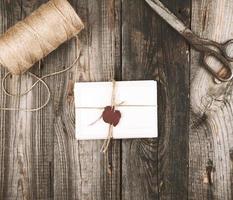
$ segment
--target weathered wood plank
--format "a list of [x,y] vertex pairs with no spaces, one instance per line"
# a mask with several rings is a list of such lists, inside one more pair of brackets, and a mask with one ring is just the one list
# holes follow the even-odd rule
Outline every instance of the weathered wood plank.
[[[188,134],[189,128],[188,123],[189,125],[189,70],[190,66],[189,59],[189,48],[183,38],[179,36],[177,32],[170,28],[166,28],[168,25],[163,24],[161,32],[161,47],[164,54],[163,59],[163,64],[160,70],[160,76],[165,84],[162,88],[162,94],[160,98],[161,105],[163,105],[160,111],[161,121],[160,120],[161,136],[159,140],[159,162],[158,167],[159,173],[160,199],[188,199],[188,152],[189,150],[188,145],[189,138]],[[189,27],[191,13],[190,13],[191,1],[185,1],[179,0],[172,3],[169,0],[164,2],[173,13]]]
[[[159,50],[157,47],[157,25],[154,13],[149,8],[144,1],[137,0],[135,1],[123,1],[122,8],[123,29],[122,42],[122,76],[123,80],[135,80],[154,79],[158,76],[157,59],[156,61],[157,56],[155,55]],[[157,176],[158,174],[157,166],[158,150],[157,152],[158,143],[158,139],[149,139],[145,140],[141,139],[136,139],[132,140],[122,140],[122,199],[133,199],[137,200],[148,199],[159,199]]]
[[[151,140],[133,140],[123,141],[122,148],[123,163],[122,172],[123,182],[122,195],[122,199],[187,199],[188,171],[188,149],[189,83],[189,60],[188,47],[182,38],[154,13],[145,2],[139,1],[123,1],[123,75],[123,79],[131,80],[134,79],[154,79],[160,77],[158,97],[159,111],[159,139]],[[175,1],[162,1],[180,18],[189,26],[190,16],[190,1],[185,1],[177,0]]]
[[54,198],[63,200],[80,199],[91,200],[120,199],[120,182],[121,178],[120,173],[120,142],[115,141],[112,148],[109,153],[112,165],[112,170],[111,174],[109,173],[107,157],[101,154],[100,149],[103,141],[76,141],[74,138],[75,129],[74,122],[74,103],[73,99],[72,86],[75,81],[107,81],[113,78],[120,79],[121,70],[120,49],[120,21],[121,17],[120,10],[120,1],[116,0],[105,0],[101,1],[97,0],[81,0],[72,2],[81,18],[85,24],[85,28],[80,35],[78,43],[72,42],[67,46],[66,57],[64,60],[65,64],[71,63],[77,55],[79,50],[81,50],[81,56],[78,63],[72,71],[63,76],[61,80],[55,82],[62,84],[61,88],[57,91],[59,95],[59,105],[55,122],[54,175]]
[[[192,114],[190,117],[190,136],[189,183],[189,199],[233,199],[232,174],[232,162],[229,154],[233,144],[232,125],[232,82],[217,85],[213,81],[211,76],[210,76],[199,62],[199,54],[192,50],[191,64],[192,62],[191,75],[191,104]],[[218,42],[224,42],[233,37],[232,27],[233,17],[232,8],[233,10],[233,2],[225,0],[217,0],[213,1],[209,0],[202,0],[200,1],[194,0],[192,8],[192,29],[201,36],[207,38],[212,39]],[[208,165],[208,160],[212,165],[213,169],[211,173],[212,177],[212,182],[210,185],[207,180],[206,168]],[[211,64],[216,65],[216,61],[212,60]]]
[[[7,117],[5,113],[1,113],[0,122],[0,199],[3,199],[4,193],[4,183],[6,179],[5,166],[6,160],[7,162],[7,157],[5,154],[6,139],[7,135],[5,134],[7,134],[5,121]],[[0,18],[0,33],[2,34],[4,31],[6,27],[6,22],[4,21],[8,18],[5,17],[6,13],[5,11],[4,13],[5,7],[5,2],[0,1],[0,11],[1,9]],[[0,94],[1,95],[0,98],[1,106],[6,106],[6,98],[3,94],[2,91]],[[5,72],[3,71],[5,70],[1,70],[1,76],[2,78]],[[2,89],[0,85],[0,92]]]
[[[20,111],[5,112],[1,111],[0,116],[1,122],[1,139],[3,152],[1,160],[3,160],[1,171],[2,177],[0,195],[1,199],[49,199],[52,194],[52,186],[50,174],[53,155],[53,133],[51,130],[53,123],[53,118],[54,114],[51,114],[51,105],[49,105],[46,110],[39,111],[35,113],[27,113]],[[15,23],[23,18],[30,13],[44,1],[25,1],[1,1],[1,9],[2,21],[1,32],[3,32]],[[17,98],[7,98],[1,93],[2,101],[1,106],[21,108],[28,108],[35,107],[42,103],[45,99],[45,94],[41,85],[28,95],[19,99]],[[8,88],[15,93],[20,93],[29,87],[34,80],[30,77],[24,74],[22,77],[12,77],[7,84]],[[1,68],[1,75],[3,76],[4,72],[3,68]],[[41,71],[37,68],[35,72],[39,73]],[[46,69],[42,73],[48,73]]]

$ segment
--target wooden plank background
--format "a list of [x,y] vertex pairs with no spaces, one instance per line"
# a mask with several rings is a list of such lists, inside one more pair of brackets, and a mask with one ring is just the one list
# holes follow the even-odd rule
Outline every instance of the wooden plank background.
[[[202,67],[199,54],[190,48],[184,40],[151,10],[149,6],[142,0],[70,0],[71,3],[85,23],[85,28],[81,33],[78,40],[73,39],[63,45],[43,60],[40,69],[37,64],[31,71],[41,76],[60,70],[72,63],[76,56],[81,52],[80,59],[73,69],[65,74],[45,79],[52,92],[52,98],[49,104],[45,109],[32,113],[17,111],[8,112],[0,110],[0,200],[20,199],[45,200],[142,200],[167,199],[218,200],[233,199],[233,121],[232,82],[217,85],[213,83],[211,76]],[[159,139],[145,139],[114,141],[110,149],[108,158],[99,153],[102,141],[76,141],[74,137],[75,124],[73,88],[74,81],[107,81],[113,78],[120,80],[142,80],[151,79],[158,80],[159,132]],[[233,19],[233,1],[225,0],[160,0],[199,35],[219,42],[223,42],[233,37],[232,25]],[[0,32],[4,33],[8,28],[32,12],[47,0],[0,0]],[[35,107],[42,104],[46,98],[44,86],[40,85],[27,96],[20,98],[10,98],[4,95],[0,85],[0,107]],[[7,83],[7,87],[13,92],[22,92],[31,85],[34,80],[26,74],[20,77],[12,76]],[[2,79],[6,71],[2,67],[0,71]],[[207,182],[208,174],[211,178],[211,183]]]

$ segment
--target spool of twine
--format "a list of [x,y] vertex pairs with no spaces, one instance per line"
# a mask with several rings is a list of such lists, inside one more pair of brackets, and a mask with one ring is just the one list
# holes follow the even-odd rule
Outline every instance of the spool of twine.
[[54,50],[63,43],[79,33],[83,29],[84,25],[79,17],[67,0],[51,0],[45,4],[41,6],[30,15],[23,20],[19,22],[9,29],[0,38],[0,64],[5,67],[13,74],[18,75],[23,73],[33,66],[37,62]]

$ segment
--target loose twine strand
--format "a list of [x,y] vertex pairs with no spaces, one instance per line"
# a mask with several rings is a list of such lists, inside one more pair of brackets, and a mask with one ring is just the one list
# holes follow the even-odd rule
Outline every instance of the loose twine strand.
[[[68,67],[63,70],[48,74],[44,76],[40,77],[31,72],[25,72],[27,73],[31,76],[37,80],[30,88],[23,92],[19,94],[14,94],[9,92],[6,88],[6,84],[5,84],[7,79],[11,73],[9,72],[4,76],[2,82],[1,81],[3,91],[6,95],[12,97],[19,98],[25,95],[26,95],[33,90],[34,86],[35,88],[37,84],[42,83],[46,89],[46,90],[48,94],[47,98],[44,104],[36,108],[27,109],[25,108],[14,108],[0,107],[0,110],[5,111],[18,111],[33,112],[38,111],[46,107],[49,102],[51,98],[51,92],[47,84],[44,80],[46,78],[54,76],[65,73],[66,72],[73,68],[79,59],[80,55],[80,50],[78,54],[73,63]],[[39,65],[41,65],[41,61],[39,61]]]

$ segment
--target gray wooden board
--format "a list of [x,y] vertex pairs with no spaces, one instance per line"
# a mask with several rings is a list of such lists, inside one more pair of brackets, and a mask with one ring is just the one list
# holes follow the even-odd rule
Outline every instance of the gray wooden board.
[[[189,87],[189,66],[188,57],[189,47],[185,44],[184,40],[157,16],[143,1],[138,0],[136,1],[124,1],[123,6],[123,44],[123,79],[131,80],[134,79],[159,79],[158,101],[159,107],[159,139],[143,140],[133,140],[123,141],[122,149],[123,159],[123,199],[187,199],[188,167],[188,145]],[[189,25],[190,13],[190,1],[163,1],[169,8]]]
[[[61,88],[59,92],[60,96],[58,100],[59,106],[54,123],[55,127],[54,144],[54,198],[63,200],[66,199],[88,199],[93,200],[116,199],[120,196],[120,142],[115,141],[107,157],[100,153],[100,149],[103,141],[76,141],[74,137],[75,124],[74,123],[74,101],[72,91],[73,85],[75,81],[107,81],[113,79],[120,79],[119,73],[115,73],[120,69],[120,14],[120,6],[119,1],[108,1],[84,0],[82,1],[75,1],[71,2],[84,22],[86,28],[81,33],[78,41],[69,44],[69,57],[66,58],[66,63],[71,63],[77,55],[79,50],[81,51],[81,56],[77,65],[68,73],[64,76]],[[108,165],[110,161],[112,167],[110,175]]]
[[[230,157],[230,151],[233,147],[232,110],[232,82],[221,84],[214,84],[212,78],[201,66],[199,60],[200,55],[196,52],[192,50],[191,57],[191,104],[192,112],[190,116],[190,138],[189,143],[190,149],[189,158],[189,191],[190,199],[233,199],[233,188],[232,184],[233,180],[232,161]],[[209,38],[218,42],[225,42],[233,37],[232,27],[233,17],[232,9],[233,7],[233,1],[229,1],[225,0],[221,1],[202,0],[200,1],[193,1],[192,8],[192,29],[198,34],[203,37]],[[210,173],[212,184],[206,184],[206,167],[210,165],[212,168],[209,173]],[[212,59],[213,64],[217,63]]]
[[[6,112],[2,111],[0,116],[1,122],[1,156],[1,186],[0,199],[43,199],[44,197],[49,198],[53,195],[52,190],[51,173],[53,161],[53,133],[51,125],[54,119],[55,113],[51,111],[51,103],[45,110],[34,113],[28,113],[15,111],[11,112]],[[9,27],[30,13],[37,7],[39,6],[41,2],[33,1],[24,2],[20,1],[1,1],[1,32],[3,32]],[[1,93],[1,106],[12,107],[26,107],[37,106],[45,100],[44,93],[42,87],[38,87],[31,94],[20,99],[13,99],[7,97]],[[11,77],[7,84],[8,88],[15,93],[18,93],[23,91],[30,86],[33,80],[30,76],[25,75],[21,77]],[[44,74],[48,73],[52,66],[48,66],[42,70],[34,70],[38,73]],[[1,77],[3,77],[4,71],[1,67]],[[47,83],[52,87],[53,87],[50,81]]]
[[[46,79],[52,93],[51,101],[45,109],[34,113],[27,113],[20,111],[0,111],[0,200],[24,199],[91,200],[114,200],[190,199],[194,200],[205,199],[233,199],[233,166],[229,151],[233,148],[232,123],[232,83],[215,85],[207,72],[201,66],[199,60],[199,54],[189,48],[186,42],[159,17],[152,10],[143,0],[70,0],[72,4],[85,24],[85,28],[79,35],[78,40],[73,39],[64,44],[42,61],[41,69],[36,64],[31,71],[41,76],[53,72],[60,70],[70,65],[80,51],[80,59],[72,70],[64,74]],[[113,141],[108,156],[103,156],[99,151],[103,141],[76,141],[74,137],[75,123],[73,87],[75,81],[107,81],[112,79],[121,80],[138,80],[153,79],[158,80],[159,128],[159,139],[144,139]],[[226,0],[172,0],[161,0],[165,5],[198,34],[222,42],[232,37],[231,27],[233,2]],[[0,0],[0,29],[1,33],[34,10],[46,0]],[[5,96],[0,85],[0,103],[2,107],[33,107],[43,104],[46,98],[46,93],[43,85],[38,85],[30,94],[20,99]],[[28,74],[21,77],[11,77],[7,82],[7,88],[13,92],[21,92],[35,81]],[[206,168],[209,161],[213,162],[213,169],[211,175],[213,180],[212,184],[206,183]],[[0,71],[2,79],[6,71],[2,67]],[[210,100],[212,104],[208,107]]]

